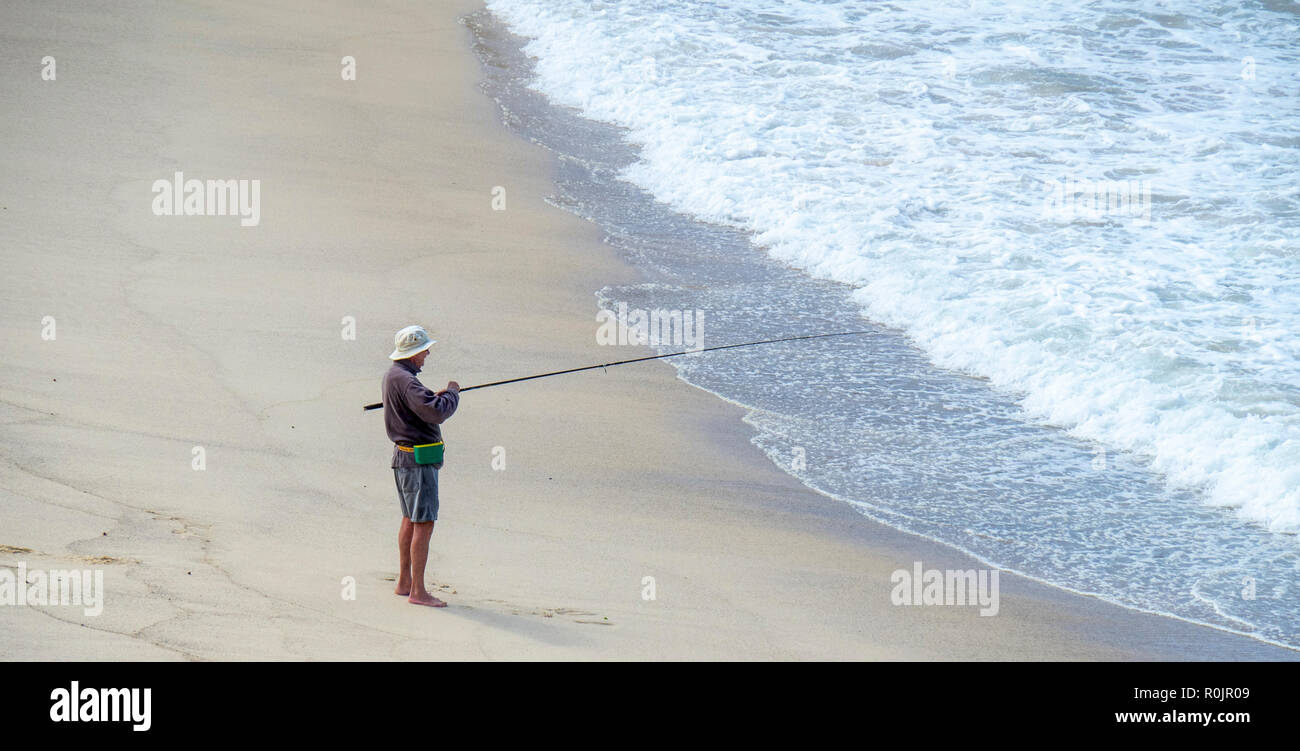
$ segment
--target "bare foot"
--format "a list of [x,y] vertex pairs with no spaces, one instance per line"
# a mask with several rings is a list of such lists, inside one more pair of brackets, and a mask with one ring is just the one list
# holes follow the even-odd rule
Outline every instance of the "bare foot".
[[403,587],[400,583],[394,591],[394,593],[400,596],[408,596],[410,593],[410,585]]
[[435,607],[447,607],[447,603],[425,592],[412,594],[408,599],[408,603]]

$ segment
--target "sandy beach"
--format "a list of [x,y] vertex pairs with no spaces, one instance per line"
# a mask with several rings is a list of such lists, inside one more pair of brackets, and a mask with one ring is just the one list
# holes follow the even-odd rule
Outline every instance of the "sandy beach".
[[[995,618],[971,608],[891,605],[891,571],[913,568],[972,569],[981,564],[950,548],[876,524],[780,471],[754,446],[741,409],[680,381],[669,365],[655,362],[469,393],[444,429],[448,447],[428,580],[451,607],[433,612],[393,595],[399,513],[381,415],[360,408],[376,400],[396,329],[420,322],[439,340],[421,377],[432,388],[454,379],[465,385],[651,353],[647,348],[597,346],[595,290],[640,278],[603,244],[599,228],[551,205],[554,155],[511,134],[479,85],[483,73],[460,18],[482,6],[474,1],[394,2],[363,10],[350,3],[117,3],[63,12],[53,4],[25,3],[0,9],[4,128],[0,239],[4,278],[0,306],[0,567],[103,569],[106,593],[102,615],[88,617],[73,607],[0,607],[0,658],[7,660],[1290,660],[1298,654],[1243,637],[1082,597],[1004,572]],[[191,179],[260,180],[260,215],[254,227],[233,216],[157,216],[151,185],[178,172]],[[45,56],[56,60],[56,79],[42,80]],[[355,81],[341,76],[345,56],[355,59]]]

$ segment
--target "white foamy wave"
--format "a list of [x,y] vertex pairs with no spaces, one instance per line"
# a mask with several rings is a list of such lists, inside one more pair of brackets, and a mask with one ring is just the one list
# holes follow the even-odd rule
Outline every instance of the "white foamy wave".
[[[1109,446],[1148,456],[1173,486],[1202,488],[1209,503],[1228,506],[1276,531],[1300,532],[1300,268],[1295,237],[1300,208],[1297,16],[1283,7],[1248,7],[1217,16],[1191,2],[1146,3],[894,3],[733,0],[706,4],[578,0],[487,0],[490,9],[531,42],[540,91],[587,116],[625,126],[642,155],[624,176],[674,207],[708,220],[747,229],[773,255],[818,276],[852,284],[867,317],[905,330],[942,366],[987,376],[996,386],[1021,394],[1027,413]],[[1138,211],[1062,214],[1052,186],[1082,179],[1150,186],[1149,222]]]

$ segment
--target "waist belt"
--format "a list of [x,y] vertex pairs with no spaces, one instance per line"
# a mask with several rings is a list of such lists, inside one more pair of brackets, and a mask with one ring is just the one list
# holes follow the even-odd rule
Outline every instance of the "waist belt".
[[394,444],[398,449],[407,453],[413,453],[415,462],[422,465],[429,464],[438,464],[442,462],[444,457],[444,443],[441,442],[426,444],[419,444],[412,447],[408,447],[401,444]]

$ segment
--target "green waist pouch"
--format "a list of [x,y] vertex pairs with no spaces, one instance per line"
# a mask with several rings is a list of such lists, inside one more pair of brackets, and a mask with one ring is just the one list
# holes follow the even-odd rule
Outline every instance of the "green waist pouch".
[[443,463],[444,455],[444,442],[438,442],[429,444],[418,444],[413,446],[415,463],[422,465]]

